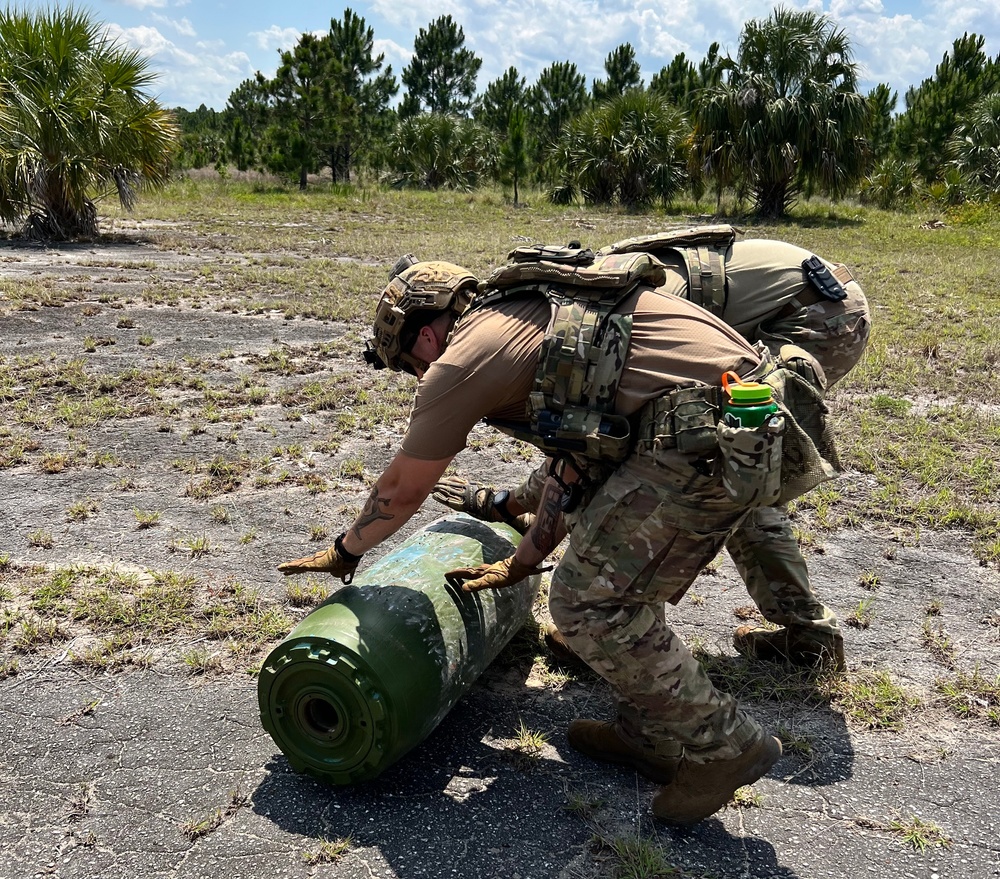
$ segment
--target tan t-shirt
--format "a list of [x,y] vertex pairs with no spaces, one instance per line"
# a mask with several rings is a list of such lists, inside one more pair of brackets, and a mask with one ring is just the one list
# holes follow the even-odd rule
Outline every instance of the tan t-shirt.
[[[551,315],[548,303],[540,297],[526,297],[471,312],[459,322],[444,355],[431,365],[419,385],[401,451],[419,459],[438,460],[459,453],[473,427],[482,417],[527,422],[527,403],[537,370],[539,349]],[[686,301],[648,288],[641,288],[624,301],[618,310],[633,313],[633,324],[627,357],[615,402],[615,412],[625,416],[635,413],[643,404],[679,386],[718,385],[724,372],[732,369],[743,376],[759,363],[759,357],[744,339],[717,318]]]

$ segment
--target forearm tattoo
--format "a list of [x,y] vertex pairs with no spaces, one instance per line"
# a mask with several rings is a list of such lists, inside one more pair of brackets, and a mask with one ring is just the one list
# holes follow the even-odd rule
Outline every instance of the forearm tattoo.
[[546,555],[554,549],[556,532],[561,514],[561,506],[562,490],[554,480],[548,479],[544,485],[538,517],[531,532],[532,542],[538,551]]
[[382,511],[390,502],[390,498],[384,498],[379,496],[377,484],[373,489],[363,509],[357,518],[352,528],[352,532],[358,540],[362,539],[361,531],[368,525],[378,520],[391,520],[395,516]]

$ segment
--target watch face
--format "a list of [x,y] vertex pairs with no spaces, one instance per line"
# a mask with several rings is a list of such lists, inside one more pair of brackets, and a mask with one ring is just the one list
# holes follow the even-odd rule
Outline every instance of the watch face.
[[494,492],[493,499],[493,503],[494,507],[506,508],[506,504],[509,497],[509,491],[505,489]]

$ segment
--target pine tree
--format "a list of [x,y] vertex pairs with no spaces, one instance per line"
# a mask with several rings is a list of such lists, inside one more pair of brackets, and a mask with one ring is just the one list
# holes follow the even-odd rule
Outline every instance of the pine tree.
[[373,55],[374,35],[372,28],[367,26],[365,20],[347,7],[341,20],[331,19],[328,37],[332,51],[340,64],[337,86],[341,96],[338,105],[340,109],[339,132],[336,141],[331,147],[329,161],[334,181],[349,182],[352,166],[357,162],[357,154],[370,146],[374,138],[387,136],[393,122],[389,102],[399,88],[390,64],[383,72],[384,54]]
[[514,105],[510,110],[506,140],[500,148],[498,167],[501,183],[511,183],[513,189],[513,202],[516,207],[519,203],[519,184],[526,179],[530,168],[529,141],[526,129],[526,113],[520,105]]
[[476,120],[492,131],[502,136],[507,136],[513,109],[524,106],[526,93],[526,79],[519,75],[517,69],[511,65],[501,77],[488,84],[474,110],[473,115]]
[[982,97],[1000,88],[1000,56],[990,60],[983,51],[985,40],[981,36],[967,33],[954,41],[952,51],[944,55],[933,76],[926,79],[917,87],[910,88],[905,95],[906,109],[896,123],[896,149],[902,157],[915,160],[920,174],[928,183],[940,176],[947,158],[946,148],[960,121]]
[[482,61],[472,52],[464,47],[465,37],[463,29],[455,23],[449,14],[432,22],[427,29],[421,28],[414,42],[414,53],[410,63],[404,70],[401,79],[408,92],[399,110],[400,116],[411,116],[425,109],[432,114],[464,115],[470,110],[476,90],[476,80]]
[[887,156],[892,146],[894,129],[894,113],[898,98],[898,94],[885,83],[881,83],[869,92],[867,99],[871,116],[871,130],[870,135],[871,155],[870,160],[873,164],[878,162]]
[[573,62],[555,62],[542,70],[538,79],[528,90],[526,98],[529,126],[535,137],[534,160],[537,168],[542,168],[546,158],[558,143],[564,127],[587,107],[589,101],[584,74],[580,73]]
[[641,70],[635,58],[635,50],[628,42],[619,46],[607,56],[604,65],[608,80],[594,80],[592,87],[593,101],[598,102],[620,96],[630,89],[642,86]]
[[305,33],[293,50],[280,52],[281,64],[268,87],[272,102],[271,150],[264,160],[271,170],[297,177],[300,190],[307,189],[308,173],[316,173],[342,135],[340,118],[343,96],[338,87],[343,68],[333,52],[329,39]]

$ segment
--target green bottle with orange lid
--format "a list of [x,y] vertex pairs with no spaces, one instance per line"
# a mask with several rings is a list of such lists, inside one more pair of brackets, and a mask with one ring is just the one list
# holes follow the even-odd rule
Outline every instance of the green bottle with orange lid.
[[766,423],[770,417],[779,412],[779,407],[774,400],[771,387],[763,383],[742,380],[735,372],[729,371],[722,375],[722,385],[724,390],[723,411],[723,419],[727,426],[749,428],[758,427]]

